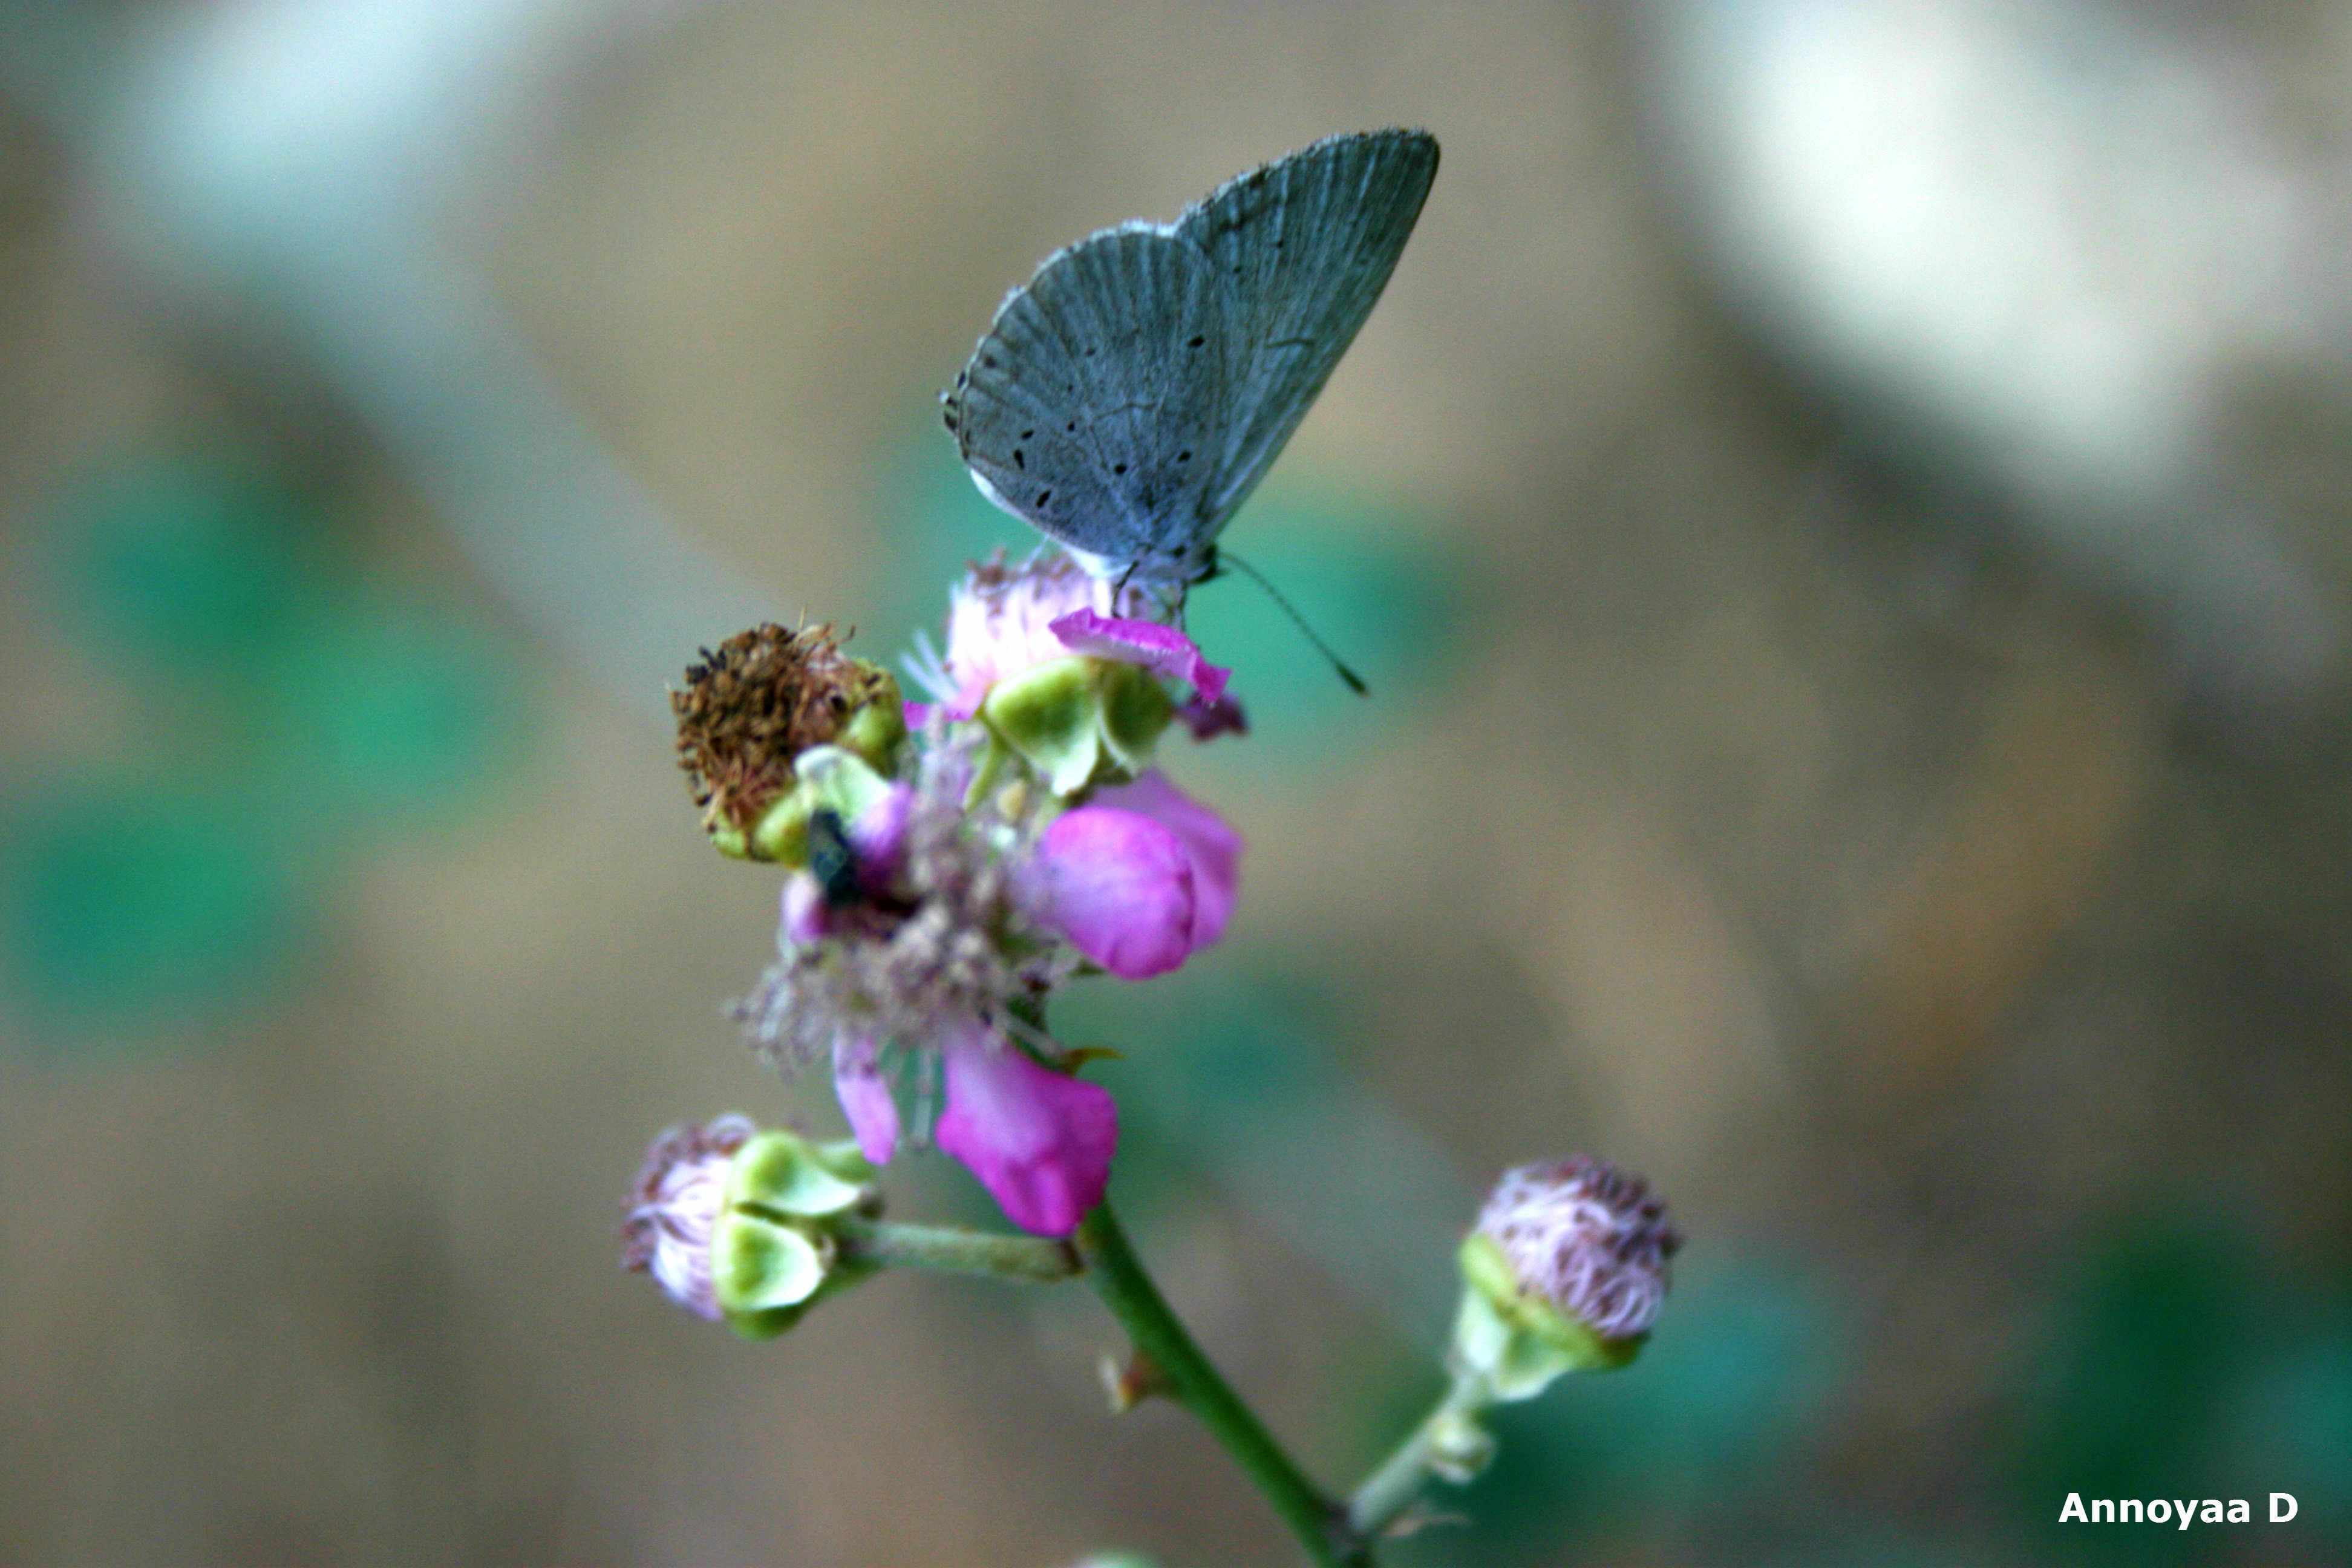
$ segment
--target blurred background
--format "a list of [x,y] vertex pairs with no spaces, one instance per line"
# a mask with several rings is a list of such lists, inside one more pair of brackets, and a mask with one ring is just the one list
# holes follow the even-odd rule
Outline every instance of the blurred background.
[[[1016,530],[972,493],[934,407],[999,299],[1050,249],[1336,130],[1418,122],[1444,144],[1435,192],[1384,301],[1233,539],[1372,680],[1359,702],[1246,583],[1199,595],[1192,626],[1250,705],[1257,732],[1168,759],[1251,838],[1234,932],[1180,978],[1073,999],[1061,1032],[1119,1047],[1128,1223],[1213,1352],[1321,1476],[1350,1480],[1436,1390],[1451,1245],[1501,1165],[1582,1148],[1650,1173],[1689,1233],[1675,1300],[1642,1361],[1509,1415],[1503,1459],[1400,1564],[2300,1564],[2352,1560],[2352,6],[2304,1],[1670,0],[1637,6],[753,5],[716,0],[6,0],[0,47],[0,1562],[1058,1565],[1118,1545],[1175,1568],[1290,1561],[1272,1516],[1175,1411],[1105,1415],[1092,1363],[1115,1336],[1087,1294],[885,1278],[771,1346],[734,1343],[616,1270],[618,1200],[654,1131],[730,1110],[832,1130],[828,1086],[765,1077],[722,1016],[771,952],[776,878],[711,855],[670,759],[663,689],[701,644],[766,616],[855,623],[857,651],[887,658],[940,615],[950,574]],[[2290,1527],[2060,1530],[2063,1496],[2264,1498],[2301,1499]],[[928,1157],[892,1169],[898,1214],[984,1218],[961,1170]]]

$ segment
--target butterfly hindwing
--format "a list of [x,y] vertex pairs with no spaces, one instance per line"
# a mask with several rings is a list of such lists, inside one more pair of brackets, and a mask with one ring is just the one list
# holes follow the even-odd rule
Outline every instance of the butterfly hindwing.
[[1226,425],[1228,328],[1223,319],[1225,297],[1203,251],[1161,226],[1136,224],[1097,234],[1049,258],[1030,282],[1009,296],[948,400],[948,417],[966,463],[997,503],[1063,543],[1100,557],[1131,561],[1201,510]]

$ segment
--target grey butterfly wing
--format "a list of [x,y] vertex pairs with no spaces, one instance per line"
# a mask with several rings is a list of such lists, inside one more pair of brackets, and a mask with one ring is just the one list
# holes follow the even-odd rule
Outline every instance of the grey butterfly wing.
[[1097,234],[1048,258],[1030,282],[1009,295],[946,402],[945,416],[965,462],[992,500],[1055,540],[1097,556],[1130,563],[1200,513],[1227,428],[1225,293],[1204,252],[1160,226],[1135,224]]
[[1438,164],[1438,142],[1424,131],[1387,130],[1331,137],[1228,182],[1181,216],[1174,230],[1206,253],[1225,291],[1233,363],[1224,437],[1197,526],[1212,538],[1264,476],[1350,345],[1388,282],[1429,192]]

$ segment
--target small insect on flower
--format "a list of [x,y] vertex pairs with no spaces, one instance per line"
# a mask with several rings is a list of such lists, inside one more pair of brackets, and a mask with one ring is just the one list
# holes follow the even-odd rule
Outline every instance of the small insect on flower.
[[846,826],[838,811],[827,805],[811,812],[807,830],[809,870],[821,893],[825,908],[841,910],[856,902],[862,892],[857,858]]

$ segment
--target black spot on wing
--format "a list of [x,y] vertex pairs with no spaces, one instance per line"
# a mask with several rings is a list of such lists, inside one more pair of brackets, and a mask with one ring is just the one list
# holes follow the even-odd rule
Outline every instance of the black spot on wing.
[[1147,226],[1101,233],[1049,258],[1031,283],[1009,296],[970,364],[955,427],[961,454],[998,501],[1057,540],[1115,560],[1139,556],[1169,528],[1171,516],[1198,512],[1202,487],[1189,454],[1219,439],[1224,384],[1222,357],[1184,352],[1184,344],[1223,342],[1223,293],[1197,247]]

